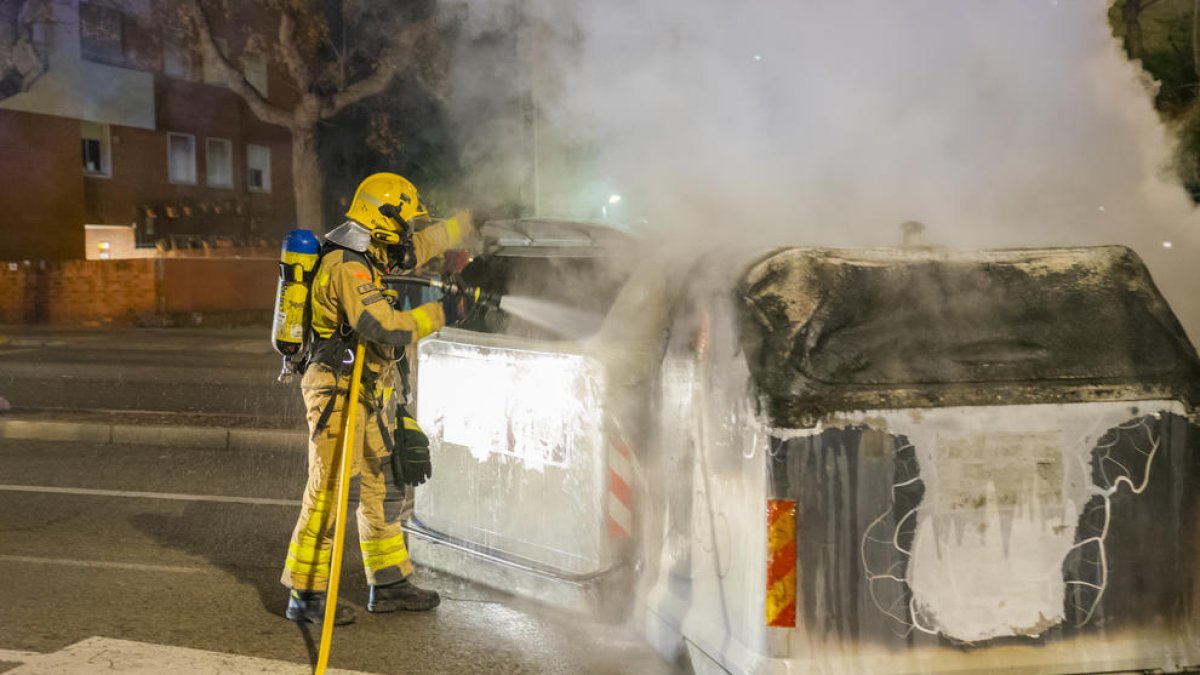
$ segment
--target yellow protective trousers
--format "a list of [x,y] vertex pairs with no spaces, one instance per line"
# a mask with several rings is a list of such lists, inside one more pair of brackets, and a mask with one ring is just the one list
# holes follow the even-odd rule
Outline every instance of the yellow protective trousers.
[[[349,379],[348,373],[337,382],[328,368],[313,364],[304,375],[302,386],[309,429],[308,478],[297,523],[290,543],[281,581],[287,587],[299,590],[326,591],[329,580],[334,524],[332,509],[336,500],[338,473],[336,453],[343,425]],[[404,540],[400,513],[390,521],[383,510],[388,481],[383,469],[388,461],[388,453],[378,419],[378,403],[359,405],[353,442],[351,475],[359,475],[360,493],[356,516],[361,550],[368,583],[382,585],[402,580],[413,571]],[[315,428],[335,395],[332,410],[321,429]]]

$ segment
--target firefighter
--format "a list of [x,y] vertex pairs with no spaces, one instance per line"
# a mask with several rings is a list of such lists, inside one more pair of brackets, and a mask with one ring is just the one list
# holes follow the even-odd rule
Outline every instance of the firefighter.
[[[402,306],[393,307],[380,279],[382,274],[412,271],[470,234],[471,222],[467,211],[413,234],[409,222],[426,214],[415,187],[403,177],[388,172],[371,175],[361,182],[347,211],[348,221],[328,233],[312,283],[311,342],[301,385],[310,433],[307,486],[280,580],[290,589],[286,616],[292,620],[322,623],[332,554],[333,516],[338,476],[335,454],[343,424],[355,345],[361,338],[365,343],[361,401],[354,425],[359,437],[352,439],[352,473],[360,476],[360,498],[356,514],[361,550],[369,587],[368,612],[417,611],[434,609],[441,600],[435,591],[419,588],[409,578],[412,571],[399,517],[390,518],[383,512],[387,481],[384,468],[392,457],[397,482],[420,483],[430,474],[428,449],[410,448],[412,437],[425,438],[406,411],[407,379],[399,371],[397,360],[403,361],[405,348],[442,327],[446,321],[442,303],[430,302],[405,311]],[[339,601],[334,623],[347,624],[355,619],[353,608]],[[397,416],[404,419],[397,433]]]

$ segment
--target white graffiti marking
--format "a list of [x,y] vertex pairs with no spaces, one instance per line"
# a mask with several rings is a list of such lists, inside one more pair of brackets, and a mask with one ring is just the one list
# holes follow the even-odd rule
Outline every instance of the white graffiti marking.
[[[1097,568],[1099,583],[1067,579],[1066,584],[1090,588],[1096,592],[1094,600],[1086,607],[1076,605],[1075,609],[1084,613],[1078,625],[1084,625],[1089,622],[1102,599],[1108,584],[1108,560],[1105,545],[1111,523],[1111,500],[1122,484],[1127,485],[1133,495],[1141,495],[1149,485],[1152,466],[1161,444],[1160,439],[1156,437],[1150,423],[1153,417],[1143,417],[1128,424],[1119,426],[1110,436],[1112,441],[1105,443],[1103,438],[1097,448],[1100,453],[1098,467],[1103,484],[1098,486],[1103,506],[1103,518],[1099,534],[1084,539],[1075,544],[1071,550],[1081,550],[1092,545],[1096,551],[1096,559],[1090,562]],[[1135,443],[1131,443],[1135,452],[1146,459],[1140,481],[1135,483],[1132,470],[1112,455],[1113,450],[1122,438],[1122,433],[1140,428],[1144,431],[1147,448]],[[1110,470],[1115,468],[1116,473],[1110,475]]]
[[[899,489],[923,483],[919,476],[892,485],[890,491],[890,508],[873,520],[866,529],[860,547],[860,560],[868,582],[868,589],[872,602],[880,612],[904,626],[901,637],[907,636],[915,628],[927,632],[931,632],[909,618],[916,616],[911,599],[906,603],[904,599],[908,592],[907,580],[899,575],[900,570],[905,569],[912,552],[901,545],[900,537],[906,522],[916,517],[920,507],[915,507],[901,516],[889,534],[885,521],[893,512]],[[883,570],[872,570],[868,558],[867,551],[868,543],[890,547],[902,556]],[[882,589],[887,589],[894,597],[889,600],[880,599]],[[914,448],[909,444],[896,450],[897,454]]]

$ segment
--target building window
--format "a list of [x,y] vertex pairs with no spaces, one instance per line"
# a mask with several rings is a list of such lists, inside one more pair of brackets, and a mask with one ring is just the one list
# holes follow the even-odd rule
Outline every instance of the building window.
[[110,131],[108,125],[100,124],[86,121],[81,123],[82,168],[85,175],[111,177],[111,146]]
[[247,82],[265,98],[268,96],[268,86],[267,63],[265,57],[260,53],[247,53],[242,58],[242,63],[244,76]]
[[163,73],[170,77],[182,79],[189,79],[193,78],[194,64],[193,54],[187,42],[168,34],[163,35]]
[[208,138],[206,142],[206,182],[208,186],[228,188],[233,186],[232,153],[232,142],[226,139]]
[[120,65],[124,63],[124,57],[122,27],[122,16],[119,10],[100,3],[84,0],[79,3],[79,19],[80,43],[83,59]]
[[271,192],[271,155],[269,146],[247,145],[247,186],[250,191],[265,192]]
[[170,183],[191,184],[196,184],[196,160],[195,137],[187,134],[168,133],[168,179]]

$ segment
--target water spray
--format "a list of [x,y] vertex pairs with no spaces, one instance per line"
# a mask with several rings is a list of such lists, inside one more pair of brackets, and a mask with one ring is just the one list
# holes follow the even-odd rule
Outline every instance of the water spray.
[[391,287],[407,284],[429,287],[439,290],[448,295],[473,298],[476,304],[496,308],[571,339],[579,339],[592,334],[599,329],[603,316],[531,297],[504,295],[465,284],[455,274],[444,277],[431,277],[416,275],[383,275],[382,280],[385,285]]

